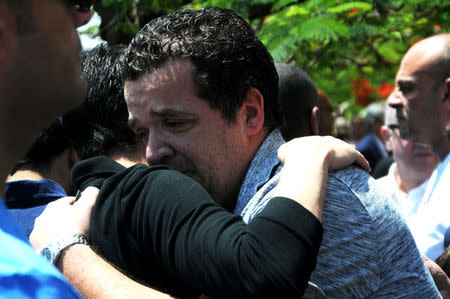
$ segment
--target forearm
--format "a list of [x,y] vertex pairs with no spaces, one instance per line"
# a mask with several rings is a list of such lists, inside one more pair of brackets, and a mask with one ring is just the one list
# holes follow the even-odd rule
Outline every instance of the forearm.
[[[315,262],[321,241],[322,229],[320,223],[314,216],[292,200],[281,198],[274,198],[263,211],[252,220],[246,227],[238,217],[230,218],[228,213],[217,210],[204,211],[196,210],[192,215],[206,215],[193,218],[180,230],[178,235],[168,234],[176,239],[175,243],[168,240],[163,242],[167,244],[175,244],[175,250],[174,255],[163,259],[164,263],[176,265],[174,271],[190,285],[200,287],[198,290],[212,296],[226,296],[238,298],[250,298],[273,295],[290,297],[299,296],[306,287],[308,279],[315,266]],[[191,229],[201,227],[205,229]]]
[[[101,249],[102,255],[126,273],[130,273],[138,280],[162,287],[175,294],[190,287],[193,293],[204,293],[212,296],[242,298],[260,297],[269,294],[283,294],[298,295],[306,288],[309,275],[314,268],[316,258],[322,235],[322,227],[316,217],[292,200],[284,199],[275,199],[247,227],[240,217],[229,213],[212,201],[208,193],[195,182],[177,172],[167,170],[148,173],[146,169],[137,168],[122,177],[106,182],[102,188],[107,197],[100,197],[93,211],[91,234],[92,242]],[[153,270],[160,267],[159,277],[155,277]],[[131,194],[124,199],[123,194]]]
[[81,293],[86,298],[171,298],[170,296],[147,287],[136,282],[127,277],[100,257],[89,247],[85,245],[77,244],[70,247],[62,253],[56,265],[66,277]]

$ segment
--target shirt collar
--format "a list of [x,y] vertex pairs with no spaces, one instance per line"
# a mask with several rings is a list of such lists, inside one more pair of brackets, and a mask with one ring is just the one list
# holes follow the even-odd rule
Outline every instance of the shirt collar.
[[258,190],[275,174],[279,171],[280,162],[277,155],[278,148],[285,142],[279,129],[275,129],[266,137],[257,151],[252,161],[248,170],[244,181],[241,187],[234,213],[236,214],[240,214],[249,201]]
[[44,179],[40,180],[23,180],[8,182],[5,189],[5,198],[8,208],[15,208],[32,207],[46,204],[51,201],[57,198],[63,197],[67,195],[63,188],[57,183],[48,179]]

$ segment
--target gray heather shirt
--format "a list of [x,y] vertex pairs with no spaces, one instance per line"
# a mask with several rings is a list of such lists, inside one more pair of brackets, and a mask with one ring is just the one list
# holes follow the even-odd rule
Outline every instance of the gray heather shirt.
[[[316,269],[311,276],[310,281],[321,288],[329,298],[441,298],[421,257],[407,226],[398,214],[390,201],[383,198],[383,194],[376,187],[375,181],[365,172],[355,167],[349,167],[329,174],[323,220],[324,230],[323,242],[319,252]],[[278,181],[279,175],[273,175],[281,169],[276,153],[279,146],[284,142],[279,131],[275,130],[266,139],[257,152],[250,166],[244,182],[241,188],[235,213],[240,213],[247,222],[263,209],[271,197],[271,191]]]

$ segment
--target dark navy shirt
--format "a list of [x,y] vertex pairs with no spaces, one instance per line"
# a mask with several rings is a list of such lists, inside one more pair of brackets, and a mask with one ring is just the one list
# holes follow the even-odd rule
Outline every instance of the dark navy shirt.
[[5,196],[5,201],[11,216],[28,238],[33,228],[35,219],[42,213],[48,203],[67,195],[63,188],[57,183],[48,179],[44,179],[40,180],[20,180],[6,183]]

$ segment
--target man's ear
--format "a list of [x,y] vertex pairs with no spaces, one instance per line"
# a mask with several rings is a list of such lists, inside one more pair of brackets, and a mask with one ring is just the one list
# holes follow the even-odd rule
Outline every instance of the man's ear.
[[312,109],[311,113],[310,122],[311,134],[314,135],[319,135],[319,120],[319,108],[316,106],[315,105]]
[[244,118],[245,124],[245,129],[246,133],[250,136],[258,134],[261,130],[264,124],[264,100],[263,96],[258,89],[252,88],[247,92],[245,100],[240,110]]
[[391,136],[389,130],[389,129],[386,125],[382,125],[380,128],[380,133],[383,138],[384,143],[387,150],[387,151],[391,151],[393,150],[391,138],[390,138]]

